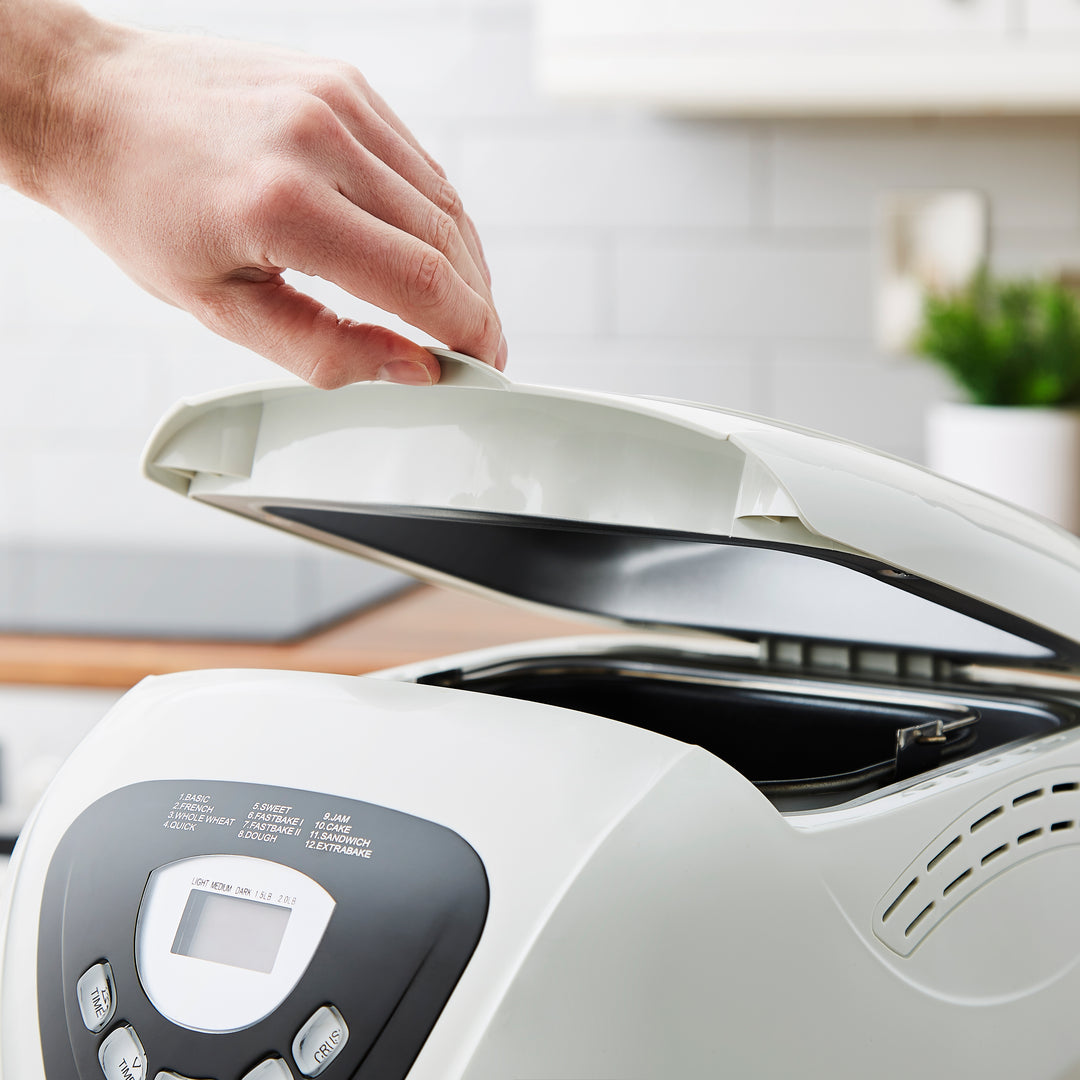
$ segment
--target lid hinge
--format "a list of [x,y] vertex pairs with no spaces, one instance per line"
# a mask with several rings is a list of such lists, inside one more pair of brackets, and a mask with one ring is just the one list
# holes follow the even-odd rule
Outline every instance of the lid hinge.
[[939,682],[952,680],[955,676],[955,665],[948,659],[934,654],[915,651],[840,644],[813,639],[763,638],[761,642],[760,660],[763,666],[810,673],[845,674],[888,679]]

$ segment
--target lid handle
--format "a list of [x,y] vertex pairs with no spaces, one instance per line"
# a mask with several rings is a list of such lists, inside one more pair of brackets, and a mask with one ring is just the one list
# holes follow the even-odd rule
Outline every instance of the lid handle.
[[428,347],[428,351],[439,359],[441,368],[440,386],[469,387],[496,389],[508,389],[511,385],[510,380],[493,366],[467,355],[437,347]]

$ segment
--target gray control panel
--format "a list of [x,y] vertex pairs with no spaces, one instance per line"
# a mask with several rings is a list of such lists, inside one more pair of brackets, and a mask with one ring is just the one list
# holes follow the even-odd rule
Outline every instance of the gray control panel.
[[45,886],[38,954],[42,1049],[48,1080],[295,1080],[315,1077],[399,1080],[405,1077],[479,941],[487,912],[488,886],[483,864],[467,842],[444,826],[387,808],[309,791],[219,781],[183,780],[142,783],[118,789],[77,817],[57,849]]

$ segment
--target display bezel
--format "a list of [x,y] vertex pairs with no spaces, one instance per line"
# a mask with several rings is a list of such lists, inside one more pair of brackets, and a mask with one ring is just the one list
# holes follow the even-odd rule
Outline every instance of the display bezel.
[[[147,882],[136,925],[136,962],[142,987],[155,1008],[169,1020],[191,1030],[209,1033],[236,1032],[259,1022],[275,1010],[297,984],[314,955],[334,909],[336,901],[318,882],[292,867],[251,856],[208,855],[179,860],[154,869]],[[171,951],[192,891],[206,891],[235,898],[254,900],[291,909],[271,972],[266,973]]]

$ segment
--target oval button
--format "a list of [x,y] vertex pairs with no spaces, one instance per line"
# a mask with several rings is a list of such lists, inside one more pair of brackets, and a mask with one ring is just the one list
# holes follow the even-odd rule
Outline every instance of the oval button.
[[107,961],[101,961],[87,970],[79,979],[76,988],[76,995],[83,1023],[89,1031],[96,1033],[102,1030],[114,1017],[116,1005],[113,978],[111,968]]
[[293,1040],[292,1053],[298,1069],[307,1077],[315,1077],[321,1074],[343,1049],[349,1037],[348,1029],[340,1012],[334,1006],[323,1006],[312,1015]]
[[243,1076],[242,1080],[293,1080],[292,1074],[288,1066],[282,1058],[274,1056],[265,1059]]
[[144,1050],[140,1040],[132,1027],[125,1025],[111,1032],[102,1043],[98,1052],[99,1063],[107,1080],[145,1080],[147,1073],[146,1059]]

